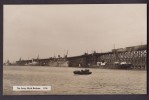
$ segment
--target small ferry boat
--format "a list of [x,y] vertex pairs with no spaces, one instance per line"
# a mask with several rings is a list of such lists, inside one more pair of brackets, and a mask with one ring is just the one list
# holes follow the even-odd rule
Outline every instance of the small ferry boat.
[[92,73],[92,72],[89,71],[89,69],[84,69],[86,70],[79,70],[73,71],[74,74],[83,75],[88,75]]

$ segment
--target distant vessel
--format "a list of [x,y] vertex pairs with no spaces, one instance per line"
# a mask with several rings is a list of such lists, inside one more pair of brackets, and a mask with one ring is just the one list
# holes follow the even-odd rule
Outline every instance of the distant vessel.
[[39,64],[39,63],[35,61],[32,61],[32,62],[25,65],[32,66],[38,66]]
[[130,69],[132,65],[131,63],[123,62],[114,62],[114,67],[118,69]]
[[27,66],[44,66],[59,67],[68,67],[68,63],[69,63],[67,59],[68,50],[65,56],[64,54],[64,57],[61,57],[59,54],[57,58],[55,56],[53,57],[48,58],[44,59],[39,59],[39,54],[38,56],[36,59],[26,60],[22,60],[21,57],[19,61],[16,61],[16,65]]
[[88,70],[90,69],[86,69],[84,70],[77,70],[73,72],[74,74],[83,75],[88,75],[93,73]]
[[11,65],[10,61],[8,59],[3,65],[7,66]]

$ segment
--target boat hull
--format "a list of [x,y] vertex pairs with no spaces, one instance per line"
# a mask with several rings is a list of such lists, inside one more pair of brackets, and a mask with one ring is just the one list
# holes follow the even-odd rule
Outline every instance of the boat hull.
[[85,72],[77,71],[72,72],[75,74],[82,75],[88,75],[93,73],[91,72]]

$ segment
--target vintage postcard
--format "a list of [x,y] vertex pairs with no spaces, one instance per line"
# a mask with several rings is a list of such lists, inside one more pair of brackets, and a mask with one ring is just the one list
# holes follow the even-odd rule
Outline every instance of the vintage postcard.
[[108,94],[147,94],[147,4],[64,4],[66,5],[60,4],[59,5],[53,4],[48,4],[44,5],[4,5],[3,12],[4,19],[3,22],[4,29],[3,38],[3,49],[4,53],[3,60],[3,95],[91,95],[95,94],[99,95]]

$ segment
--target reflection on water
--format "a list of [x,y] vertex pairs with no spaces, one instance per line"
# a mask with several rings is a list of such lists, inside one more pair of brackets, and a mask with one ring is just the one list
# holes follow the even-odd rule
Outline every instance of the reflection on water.
[[[60,67],[56,67],[30,66],[4,66],[3,85],[3,91],[4,95],[40,95],[61,94],[65,94],[63,95],[70,94],[146,94],[147,89],[146,82],[147,84],[146,75],[146,71],[126,70],[118,70],[104,69],[100,69],[94,68],[96,69],[91,69],[89,70],[93,73],[90,75],[75,75],[74,76],[73,71],[80,68]],[[16,92],[12,91],[12,86],[16,86],[29,85],[39,86],[43,85],[44,86],[52,86],[52,90],[51,91],[27,92]]]

